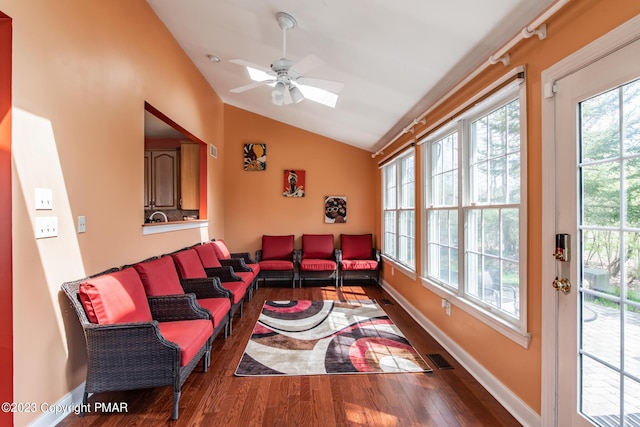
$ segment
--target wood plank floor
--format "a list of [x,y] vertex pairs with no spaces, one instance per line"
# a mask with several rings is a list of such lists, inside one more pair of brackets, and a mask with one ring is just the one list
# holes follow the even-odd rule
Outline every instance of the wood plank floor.
[[[245,302],[243,317],[234,319],[232,336],[225,340],[221,336],[214,341],[210,370],[205,374],[199,365],[182,388],[179,421],[170,421],[172,392],[169,387],[124,392],[102,393],[91,396],[92,409],[96,402],[126,402],[128,413],[87,413],[82,419],[74,414],[68,416],[58,425],[67,427],[88,426],[266,426],[520,426],[518,422],[381,288],[373,286],[346,286],[341,289],[309,282],[306,287],[294,289],[276,284],[260,288],[251,302]],[[376,299],[385,311],[434,370],[427,374],[373,374],[273,377],[235,377],[234,372],[265,300],[305,300],[343,300]],[[440,354],[455,368],[438,370],[426,354]]]

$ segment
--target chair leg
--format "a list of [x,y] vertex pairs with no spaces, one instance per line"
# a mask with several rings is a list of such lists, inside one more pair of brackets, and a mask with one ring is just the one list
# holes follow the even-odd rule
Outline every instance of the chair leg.
[[85,391],[83,394],[82,404],[80,410],[79,416],[82,417],[85,415],[85,409],[88,408],[88,392]]
[[177,391],[174,390],[174,395],[173,408],[172,419],[177,421],[178,417],[178,409],[181,392],[179,390]]

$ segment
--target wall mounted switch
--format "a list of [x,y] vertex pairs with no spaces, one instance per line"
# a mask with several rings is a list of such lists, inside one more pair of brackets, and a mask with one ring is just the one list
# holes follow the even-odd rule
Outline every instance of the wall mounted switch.
[[36,239],[52,237],[58,236],[58,217],[37,217],[35,221],[35,235]]
[[49,210],[53,209],[52,198],[52,189],[44,188],[35,188],[35,210]]
[[85,216],[78,216],[77,228],[77,232],[80,233],[85,233],[86,231],[86,220]]

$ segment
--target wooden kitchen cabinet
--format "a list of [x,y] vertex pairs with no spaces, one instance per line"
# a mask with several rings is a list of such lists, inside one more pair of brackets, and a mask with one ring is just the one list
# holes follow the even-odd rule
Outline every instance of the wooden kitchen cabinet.
[[200,173],[199,169],[200,157],[200,144],[194,143],[182,143],[180,149],[180,209],[187,210],[198,210],[200,199]]
[[166,150],[145,150],[144,163],[145,182],[144,191],[144,204],[146,209],[178,209],[178,176],[179,172],[178,153],[176,149],[170,149]]

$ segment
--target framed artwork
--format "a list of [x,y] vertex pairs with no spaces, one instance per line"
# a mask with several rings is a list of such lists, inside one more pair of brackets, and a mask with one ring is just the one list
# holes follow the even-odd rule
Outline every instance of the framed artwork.
[[347,219],[347,200],[346,196],[325,196],[324,213],[325,223],[346,223]]
[[244,158],[244,171],[262,171],[266,170],[266,144],[258,144],[252,143],[250,144],[244,144],[244,148],[243,152]]
[[284,173],[283,192],[283,196],[288,197],[305,197],[305,170],[285,170]]

